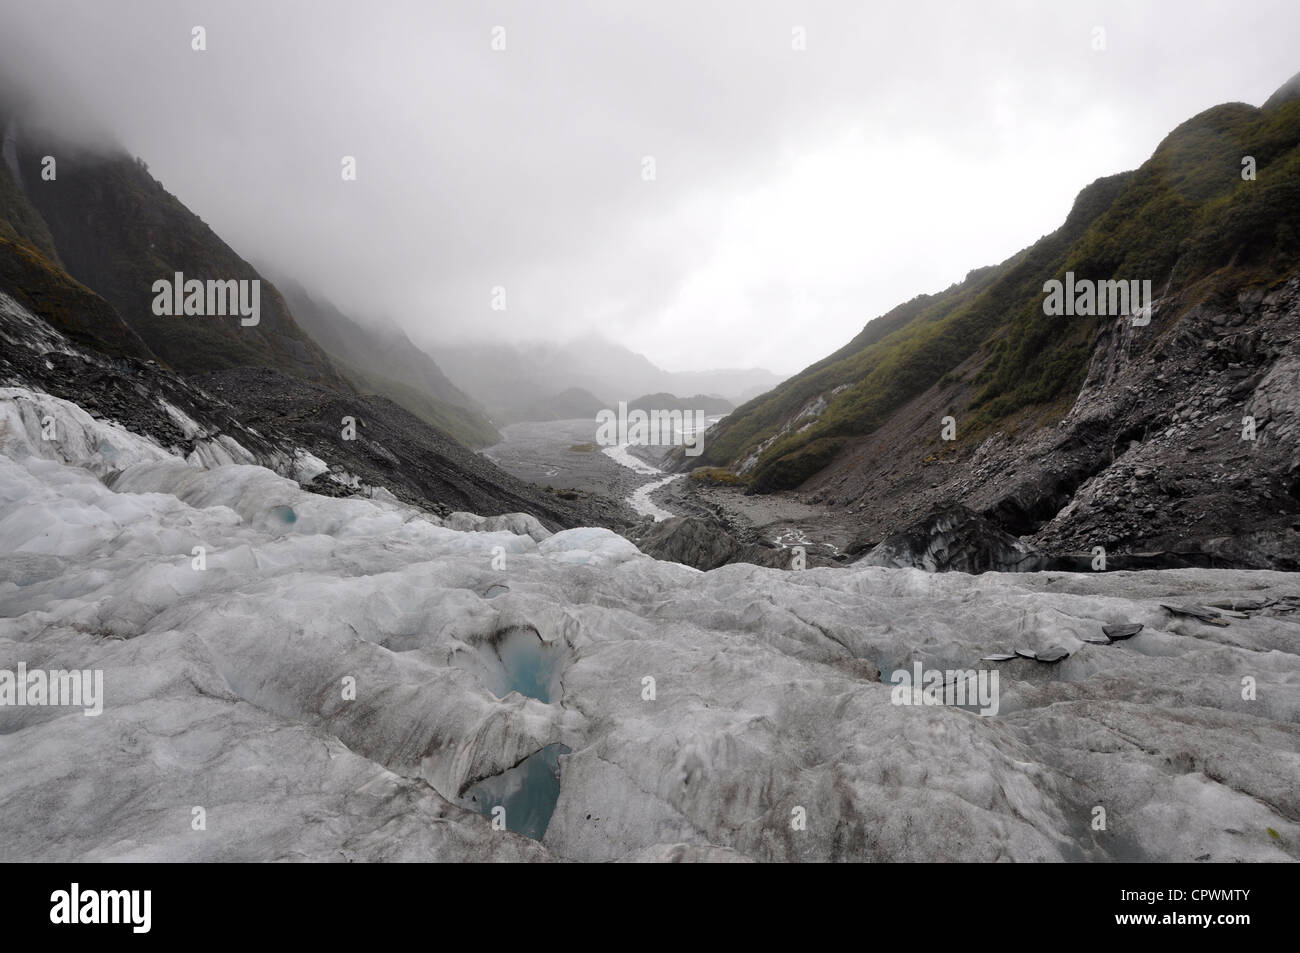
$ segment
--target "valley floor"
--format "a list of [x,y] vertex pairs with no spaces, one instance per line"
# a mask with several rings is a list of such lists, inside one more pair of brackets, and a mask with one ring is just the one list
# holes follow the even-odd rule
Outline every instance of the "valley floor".
[[596,423],[589,419],[516,423],[499,428],[505,440],[482,451],[483,455],[512,475],[541,487],[549,486],[559,490],[582,490],[600,494],[611,500],[624,499],[649,479],[614,461],[595,444]]
[[760,538],[781,547],[803,546],[811,556],[824,560],[833,560],[848,548],[860,534],[860,520],[844,510],[809,504],[792,493],[746,494],[743,488],[707,484],[686,478],[666,488],[656,496],[662,505],[675,513],[696,515],[715,519],[739,538]]
[[632,504],[641,516],[656,510],[656,517],[692,515],[706,517],[724,526],[732,535],[747,542],[762,540],[783,547],[802,545],[817,559],[828,563],[857,537],[860,522],[849,514],[807,504],[788,492],[746,496],[742,489],[706,485],[682,476],[646,493],[669,474],[658,474],[662,448],[629,447],[632,461],[646,468],[641,472],[619,463],[594,442],[596,425],[592,420],[517,423],[501,428],[505,441],[485,450],[483,454],[515,477],[543,486],[593,493]]

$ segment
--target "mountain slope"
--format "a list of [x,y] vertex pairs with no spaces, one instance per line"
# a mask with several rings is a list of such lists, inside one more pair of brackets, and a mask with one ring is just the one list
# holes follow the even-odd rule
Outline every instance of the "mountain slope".
[[0,250],[0,287],[7,288],[17,301],[73,341],[114,356],[148,360],[154,357],[150,349],[105,301],[66,273],[44,220],[31,204],[12,173],[17,166],[15,124],[0,117],[4,133],[0,143]]
[[[279,292],[193,213],[150,176],[144,164],[122,152],[105,153],[76,146],[38,128],[19,123],[15,153],[26,198],[39,213],[69,274],[105,298],[159,358],[183,374],[240,366],[269,367],[345,389],[349,387],[324,354],[295,321]],[[244,326],[238,316],[161,316],[153,314],[155,280],[171,280],[178,271],[188,280],[260,280],[260,321],[254,326]],[[42,155],[57,156],[57,178],[47,181],[39,176]]]
[[[97,421],[124,428],[197,467],[234,463],[263,465],[320,495],[372,497],[380,487],[402,500],[439,514],[468,510],[488,515],[528,512],[552,529],[596,525],[621,526],[634,520],[634,514],[612,502],[576,493],[563,498],[517,479],[384,398],[344,393],[267,368],[242,368],[184,377],[152,360],[137,338],[138,353],[105,350],[95,335],[64,333],[56,322],[40,317],[25,301],[36,298],[54,315],[67,316],[72,329],[126,328],[108,304],[25,248],[15,257],[15,244],[0,238],[0,388],[18,388],[22,393],[9,397],[33,412],[38,429],[48,407],[66,401],[82,409],[85,427]],[[47,448],[55,454],[95,453],[107,476],[132,462],[110,444],[90,444],[60,424]],[[356,440],[340,439],[343,417],[357,421]],[[15,258],[26,266],[20,273],[9,266]]]
[[[757,492],[798,488],[809,498],[860,513],[862,546],[912,522],[930,506],[963,501],[1019,536],[1044,531],[1054,547],[1122,546],[1226,548],[1212,540],[1241,536],[1241,520],[1254,521],[1275,541],[1288,539],[1297,502],[1282,380],[1296,351],[1292,294],[1286,290],[1300,258],[1300,100],[1278,95],[1265,110],[1235,103],[1207,110],[1175,129],[1139,170],[1100,180],[1082,191],[1063,227],[1005,262],[976,272],[940,295],[923,296],[868,324],[854,342],[730,415],[714,429],[702,458],[678,460],[680,469],[701,465],[730,467]],[[1157,435],[1194,412],[1224,435],[1261,401],[1269,402],[1272,428],[1252,443],[1251,495],[1244,505],[1232,505],[1221,488],[1187,506],[1187,513],[1207,514],[1192,532],[1162,523],[1175,496],[1143,498],[1137,515],[1096,517],[1088,506],[1062,511],[1136,441],[1157,466],[1176,466],[1179,447],[1160,447]],[[1142,327],[1121,316],[1062,317],[1043,314],[1044,283],[1069,271],[1079,279],[1151,279],[1157,301],[1152,322]],[[1222,445],[1183,434],[1213,468],[1240,469],[1240,445]],[[1238,558],[1272,565],[1273,543],[1237,545]],[[1201,475],[1190,468],[1176,484],[1185,503]],[[1242,179],[1242,156],[1254,156],[1257,178]],[[942,440],[943,418],[954,421],[956,440]],[[1255,388],[1271,379],[1267,395]]]
[[[633,520],[633,512],[611,501],[575,494],[563,499],[516,479],[455,440],[458,426],[483,440],[495,435],[476,412],[446,405],[408,385],[355,373],[359,382],[406,399],[424,419],[382,397],[360,396],[295,320],[277,290],[263,280],[261,322],[245,328],[236,316],[161,318],[151,314],[152,281],[180,268],[188,277],[261,278],[257,273],[132,159],[60,145],[57,180],[22,175],[33,167],[32,146],[0,108],[0,128],[6,129],[0,183],[0,385],[25,389],[39,401],[70,400],[98,419],[120,423],[164,449],[207,463],[259,463],[323,495],[372,495],[378,488],[435,513],[469,509],[488,516],[527,510],[551,528],[601,525],[620,526]],[[340,440],[341,419],[347,415],[359,420],[359,440]],[[451,388],[430,359],[423,368],[434,387]],[[87,285],[68,273],[64,264],[86,278]]]
[[419,348],[395,325],[364,325],[345,314],[329,302],[312,297],[300,284],[286,278],[276,281],[296,319],[333,360],[336,366],[359,390],[387,397],[433,426],[438,427],[469,446],[481,447],[500,442],[501,436],[476,403],[449,380],[433,358]]
[[103,299],[73,279],[28,241],[6,237],[3,233],[8,220],[0,215],[0,287],[6,290],[21,304],[73,341],[114,357],[130,357],[142,360],[153,360],[153,354],[140,338]]
[[[444,516],[455,510],[485,515],[525,512],[552,530],[578,526],[621,526],[634,521],[634,514],[618,503],[580,493],[564,498],[516,478],[435,428],[424,426],[418,418],[385,397],[349,395],[265,368],[238,368],[200,376],[195,380],[208,392],[234,406],[241,420],[258,430],[271,425],[291,437],[295,445],[359,478],[363,483],[386,488],[397,498]],[[351,439],[341,437],[345,417],[355,420],[356,435]]]

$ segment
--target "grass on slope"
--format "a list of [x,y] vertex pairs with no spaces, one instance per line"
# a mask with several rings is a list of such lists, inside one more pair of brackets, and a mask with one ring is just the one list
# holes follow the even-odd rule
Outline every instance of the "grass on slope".
[[[1265,112],[1238,103],[1207,110],[1173,131],[1139,170],[1098,180],[1082,191],[1062,228],[1000,265],[971,273],[964,282],[936,296],[921,296],[867,325],[855,341],[768,393],[744,405],[722,423],[700,464],[737,467],[756,451],[760,457],[747,479],[758,492],[795,487],[833,460],[848,437],[871,433],[900,407],[941,380],[978,351],[984,353],[967,434],[991,426],[1035,405],[1061,404],[1081,386],[1098,330],[1113,318],[1048,316],[1043,313],[1043,282],[1073,270],[1077,279],[1151,279],[1155,295],[1191,289],[1201,298],[1229,297],[1244,286],[1267,286],[1284,276],[1300,256],[1300,101]],[[823,413],[773,439],[781,426],[818,398],[828,398]],[[1241,179],[1241,158],[1255,156],[1257,180]]]

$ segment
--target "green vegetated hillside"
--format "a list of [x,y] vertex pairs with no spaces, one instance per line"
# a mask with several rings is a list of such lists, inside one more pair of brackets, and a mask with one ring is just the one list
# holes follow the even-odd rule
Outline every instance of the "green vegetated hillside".
[[[1046,316],[1043,311],[1043,283],[1073,270],[1077,279],[1151,280],[1155,298],[1178,293],[1184,306],[1276,283],[1300,259],[1300,101],[1293,95],[1276,97],[1263,109],[1232,103],[1207,110],[1176,128],[1138,170],[1098,180],[1082,190],[1063,226],[1003,263],[971,272],[964,281],[936,295],[921,295],[868,324],[851,343],[767,393],[743,405],[721,422],[697,465],[732,468],[759,493],[796,487],[833,461],[849,439],[874,432],[896,410],[937,383],[951,382],[958,366],[974,357],[975,372],[965,371],[973,396],[963,419],[963,434],[968,440],[1035,406],[1065,409],[1082,384],[1098,329],[1112,317]],[[1242,179],[1243,156],[1255,157],[1256,180]]]
[[102,298],[67,274],[59,258],[48,229],[40,215],[29,203],[4,162],[0,162],[0,287],[75,343],[85,345],[115,357],[132,357],[147,361],[155,357],[145,343]]
[[[144,164],[120,151],[106,152],[77,147],[41,130],[21,126],[17,154],[27,201],[38,213],[68,274],[105,298],[159,358],[184,375],[240,366],[266,367],[347,389],[347,384],[309,336],[297,325],[278,291],[203,222],[149,174]],[[243,326],[237,316],[161,316],[153,314],[154,281],[171,280],[177,271],[187,279],[260,280],[260,320],[256,326]],[[42,156],[56,158],[56,178],[41,178]]]
[[[14,180],[7,163],[0,162],[0,238],[15,242],[22,241],[30,245],[40,256],[53,265],[62,268],[54,241],[44,220],[27,199],[18,183]],[[6,125],[4,116],[0,114],[0,130]]]
[[89,347],[113,357],[131,357],[143,360],[153,359],[153,354],[135,332],[126,325],[107,302],[71,277],[26,240],[5,237],[4,227],[8,220],[0,217],[0,288],[75,343]]

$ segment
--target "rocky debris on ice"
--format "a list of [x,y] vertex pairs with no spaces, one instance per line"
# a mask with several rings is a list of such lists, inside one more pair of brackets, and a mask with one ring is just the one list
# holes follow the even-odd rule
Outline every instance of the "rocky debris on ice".
[[858,566],[917,567],[933,572],[957,571],[975,573],[990,571],[1033,571],[1047,567],[1048,556],[999,528],[990,521],[961,505],[949,505],[936,508],[902,532],[890,535],[857,561]]
[[1222,617],[1220,612],[1195,606],[1172,606],[1163,604],[1160,606],[1172,615],[1184,616],[1196,619],[1206,624],[1221,627],[1227,627],[1230,623]]
[[790,553],[782,549],[741,542],[715,520],[696,516],[681,516],[659,521],[648,520],[630,529],[626,534],[642,552],[660,559],[676,562],[707,571],[733,562],[744,562],[776,568],[788,566],[792,557]]
[[[0,432],[0,669],[101,669],[104,713],[87,718],[80,708],[0,705],[0,860],[1169,860],[1264,861],[1300,857],[1300,621],[1294,613],[1259,613],[1223,629],[1167,614],[1160,606],[1243,598],[1282,601],[1300,591],[1300,576],[1274,571],[1175,570],[1126,573],[940,574],[865,566],[790,572],[737,563],[708,572],[650,558],[607,529],[572,529],[536,541],[525,520],[462,531],[394,500],[320,497],[261,467],[234,465],[205,470],[113,436],[120,465],[102,481],[104,448],[90,439],[44,454],[11,408]],[[462,808],[468,798],[548,746],[561,744],[559,796],[541,842],[493,828],[490,818]],[[996,671],[1001,678],[998,715],[983,717],[963,707],[895,704],[888,674],[918,662],[927,669]],[[523,693],[503,668],[501,645],[521,631],[550,648],[549,700]],[[1055,645],[1070,654],[1053,665],[976,662],[1006,645],[1043,655]],[[1089,645],[1101,625],[1142,623],[1142,632],[1114,646]]]

